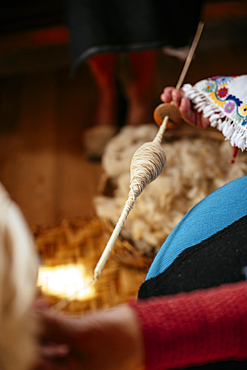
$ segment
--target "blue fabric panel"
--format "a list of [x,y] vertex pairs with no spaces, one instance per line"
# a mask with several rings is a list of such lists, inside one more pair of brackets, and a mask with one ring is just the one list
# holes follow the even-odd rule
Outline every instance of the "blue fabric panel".
[[212,193],[200,202],[187,213],[171,233],[162,246],[154,260],[147,275],[146,280],[154,277],[165,271],[184,250],[201,242],[221,230],[230,225],[237,220],[247,215],[247,175],[225,185]]

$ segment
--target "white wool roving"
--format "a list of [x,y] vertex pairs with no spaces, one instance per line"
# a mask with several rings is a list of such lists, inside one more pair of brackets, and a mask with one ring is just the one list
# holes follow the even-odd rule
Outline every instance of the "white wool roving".
[[[230,164],[232,149],[228,141],[221,141],[205,138],[185,138],[162,144],[167,157],[166,166],[158,178],[149,184],[138,198],[121,231],[123,237],[130,240],[134,246],[144,254],[150,254],[157,252],[166,238],[181,219],[193,206],[214,190],[228,182],[247,174],[247,152],[239,153],[234,165]],[[130,176],[129,170],[132,157],[138,148],[147,141],[152,140],[157,130],[157,126],[152,124],[133,127],[126,126],[109,142],[102,160],[103,168],[106,176],[113,185],[114,191],[111,197],[102,195],[95,198],[95,206],[97,215],[108,219],[115,225],[121,213],[126,200],[126,196],[129,192]]]

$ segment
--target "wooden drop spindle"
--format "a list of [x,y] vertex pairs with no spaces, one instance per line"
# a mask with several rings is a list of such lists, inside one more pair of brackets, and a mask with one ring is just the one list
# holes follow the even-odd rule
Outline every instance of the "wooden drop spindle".
[[161,126],[166,116],[170,117],[169,118],[166,129],[171,129],[175,128],[179,126],[181,122],[181,115],[178,109],[178,108],[173,105],[166,103],[162,103],[155,108],[153,115],[154,119],[157,124],[157,125]]

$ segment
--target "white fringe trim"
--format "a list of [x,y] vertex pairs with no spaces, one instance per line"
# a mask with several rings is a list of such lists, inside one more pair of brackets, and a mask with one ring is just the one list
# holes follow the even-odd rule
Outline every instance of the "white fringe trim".
[[185,84],[183,87],[183,91],[185,92],[185,96],[191,100],[195,104],[195,108],[198,112],[202,112],[205,118],[209,117],[210,126],[216,128],[223,133],[226,139],[230,141],[230,143],[233,147],[238,146],[243,152],[247,147],[247,129],[234,122],[234,120],[227,116],[225,112],[219,107],[215,106],[215,104],[209,100],[207,96],[202,92],[193,87],[189,84]]

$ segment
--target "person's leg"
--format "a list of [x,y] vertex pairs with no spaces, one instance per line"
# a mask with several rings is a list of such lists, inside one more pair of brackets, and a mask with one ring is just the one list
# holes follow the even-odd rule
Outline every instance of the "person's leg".
[[140,124],[154,121],[152,120],[153,107],[153,85],[156,72],[156,68],[157,58],[158,51],[154,50],[148,50],[150,51],[134,52],[128,54],[130,67],[131,79],[129,86],[127,86],[128,110],[126,120],[126,124],[131,125]]
[[111,53],[101,54],[95,55],[89,58],[88,63],[91,73],[93,77],[98,90],[98,98],[97,105],[95,113],[95,125],[110,125],[114,126],[117,125],[117,93],[115,81],[116,55]]

